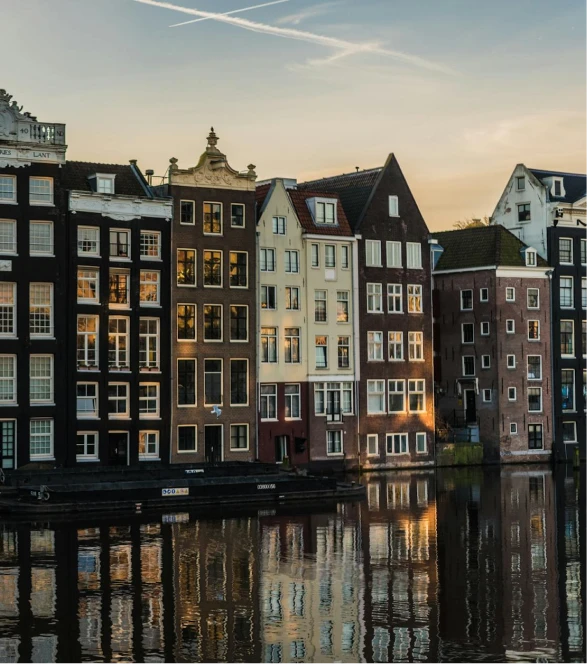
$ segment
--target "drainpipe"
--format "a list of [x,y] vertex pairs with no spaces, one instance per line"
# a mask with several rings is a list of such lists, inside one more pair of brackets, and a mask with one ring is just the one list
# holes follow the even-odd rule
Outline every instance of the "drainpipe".
[[354,384],[355,407],[357,445],[357,459],[360,466],[361,464],[360,435],[360,426],[361,422],[360,411],[359,387],[360,381],[360,323],[359,300],[359,240],[363,237],[360,235],[356,235],[355,240],[352,244],[353,272],[352,306],[353,324],[353,362],[355,379]]
[[430,308],[431,334],[431,342],[432,364],[431,368],[432,382],[432,430],[433,434],[432,445],[432,455],[435,463],[436,451],[436,422],[435,418],[436,400],[436,393],[434,367],[435,352],[434,345],[434,319],[433,300],[434,282],[433,273],[434,263],[432,247],[439,245],[438,239],[428,237],[429,249],[430,302],[429,304]]
[[[548,270],[546,274],[548,278],[549,288],[550,318],[550,331],[551,335],[550,344],[550,353],[551,363],[550,374],[552,395],[550,401],[553,406],[552,419],[553,453],[553,457],[555,461],[558,453],[558,447],[556,439],[556,422],[557,418],[556,414],[554,389],[555,385],[554,378],[554,326],[553,293],[553,281],[552,281],[554,270]],[[567,461],[567,453],[566,446],[563,446],[565,461]]]
[[255,394],[255,458],[259,461],[259,408],[260,376],[260,363],[259,342],[260,336],[258,332],[260,329],[260,291],[259,287],[260,283],[260,269],[259,256],[260,232],[256,231],[255,239],[256,273],[255,294],[256,324],[254,332],[255,354],[256,361]]

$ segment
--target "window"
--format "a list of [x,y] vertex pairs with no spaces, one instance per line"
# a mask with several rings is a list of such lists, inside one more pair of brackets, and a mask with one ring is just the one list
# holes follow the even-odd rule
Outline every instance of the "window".
[[204,286],[222,287],[222,251],[204,250],[203,279]]
[[244,204],[239,204],[231,203],[231,227],[244,228],[245,226],[245,208]]
[[489,369],[491,365],[491,360],[490,355],[482,355],[481,360],[481,368],[484,369]]
[[575,357],[575,340],[574,321],[570,320],[561,320],[560,324],[561,328],[561,355],[568,357]]
[[0,282],[0,336],[7,337],[16,335],[16,318],[15,314],[16,302],[16,283]]
[[129,286],[130,288],[130,275],[128,271],[114,270],[111,269],[109,275],[109,303],[112,305],[125,307],[129,305],[130,297]]
[[0,175],[0,201],[3,203],[9,203],[16,202],[16,177],[12,176]]
[[537,320],[528,320],[528,340],[540,340],[540,322]]
[[332,269],[336,267],[336,247],[333,245],[325,245],[325,268]]
[[158,459],[159,455],[159,431],[139,431],[139,439],[138,452],[139,460]]
[[350,247],[347,245],[341,245],[341,269],[350,269]]
[[96,176],[96,192],[104,194],[114,194],[114,182],[115,176]]
[[386,452],[388,455],[403,454],[408,454],[408,434],[404,433],[402,434],[386,434]]
[[408,380],[408,392],[409,412],[425,412],[425,380],[419,379],[417,380]]
[[248,341],[248,306],[244,305],[230,305],[230,341]]
[[128,369],[130,364],[129,355],[129,319],[120,317],[110,317],[108,323],[108,363],[109,367],[123,368]]
[[150,271],[140,270],[140,291],[139,293],[141,306],[159,306],[160,302],[160,271]]
[[261,309],[276,310],[276,286],[261,286]]
[[196,359],[177,359],[177,402],[178,406],[196,406]]
[[110,419],[123,418],[129,418],[129,383],[108,383],[108,413]]
[[31,256],[36,255],[53,256],[54,252],[53,227],[53,223],[45,221],[31,221],[29,228],[29,250]]
[[299,287],[289,287],[289,286],[285,288],[286,310],[300,310]]
[[159,369],[159,318],[140,318],[139,325],[139,367],[142,369]]
[[248,432],[249,426],[248,424],[232,424],[230,428],[230,449],[236,451],[244,451],[249,449],[249,436]]
[[387,284],[388,313],[403,313],[402,292],[402,284]]
[[386,244],[386,251],[387,267],[392,268],[402,268],[402,261],[401,242],[395,241],[388,241]]
[[528,410],[531,412],[542,412],[542,388],[538,387],[528,387]]
[[573,264],[573,246],[572,239],[566,238],[559,238],[559,262],[562,264]]
[[273,234],[282,235],[286,234],[286,217],[273,217],[272,222],[272,226]]
[[378,283],[367,283],[367,313],[383,313],[382,294],[382,284]]
[[78,382],[76,386],[76,411],[78,419],[93,418],[99,418],[98,395],[98,383],[94,383]]
[[519,222],[531,221],[530,206],[528,202],[523,204],[517,204],[518,218]]
[[527,288],[527,309],[539,309],[539,288]]
[[222,387],[222,359],[204,359],[204,395],[205,405],[221,405],[223,400]]
[[484,336],[488,336],[490,333],[490,323],[488,322],[481,322],[481,335]]
[[140,256],[142,260],[156,260],[161,258],[161,233],[154,231],[140,231]]
[[223,337],[222,322],[222,305],[204,305],[203,308],[204,330],[204,341],[222,341]]
[[230,402],[232,406],[241,405],[247,405],[249,400],[248,397],[248,359],[230,359],[230,373],[231,398]]
[[475,376],[475,356],[462,356],[462,362],[463,376]]
[[77,303],[86,303],[99,304],[99,272],[97,269],[79,268],[77,272]]
[[177,427],[177,448],[179,453],[186,452],[197,452],[197,425],[181,425]]
[[30,383],[29,391],[31,404],[36,403],[52,403],[54,399],[53,394],[53,355],[31,355],[29,367]]
[[587,320],[583,320],[582,323],[582,342],[583,356],[585,357],[587,354]]
[[516,401],[517,397],[517,392],[516,387],[508,387],[508,400],[511,401]]
[[130,230],[111,229],[109,233],[110,251],[110,258],[121,259],[126,259],[130,258],[131,244],[130,246],[131,234]]
[[542,357],[539,355],[529,355],[527,358],[527,376],[528,380],[542,380]]
[[0,355],[0,404],[11,404],[16,403],[16,356],[12,355]]
[[488,302],[489,298],[488,293],[488,288],[481,288],[480,291],[480,301],[483,302]]
[[222,205],[219,203],[204,202],[203,207],[203,230],[204,234],[222,234]]
[[285,344],[284,353],[285,355],[284,359],[285,363],[297,363],[301,362],[300,345],[300,328],[285,328],[284,332],[285,336],[284,340]]
[[467,344],[474,343],[474,323],[464,323],[461,325],[462,339],[462,343]]
[[560,302],[560,306],[566,308],[574,308],[573,277],[560,277],[560,290],[559,294]]
[[562,422],[562,438],[564,443],[576,443],[577,441],[576,423],[573,421]]
[[406,242],[407,268],[418,269],[422,269],[422,262],[421,243],[416,243]]
[[389,331],[388,334],[388,355],[390,361],[403,361],[403,332],[395,331]]
[[461,311],[472,310],[473,308],[473,291],[469,289],[460,291]]
[[582,308],[585,309],[587,308],[587,278],[582,278],[581,288]]
[[78,315],[77,320],[77,364],[78,368],[98,368],[98,346],[97,341],[99,316]]
[[516,189],[517,191],[521,191],[525,190],[525,176],[516,176],[515,181],[516,179]]
[[394,217],[399,215],[398,208],[398,197],[394,195],[390,195],[388,198],[389,204],[389,216],[390,216]]
[[260,251],[260,272],[275,272],[275,249],[261,248]]
[[349,368],[350,364],[350,337],[346,336],[339,336],[337,339],[337,346],[338,368]]
[[367,434],[367,454],[371,456],[378,455],[379,451],[378,442],[378,434]]
[[388,399],[389,413],[398,413],[405,412],[406,408],[405,397],[405,380],[388,380]]
[[492,390],[490,389],[483,389],[483,402],[488,403],[492,401]]
[[328,430],[327,433],[327,455],[339,455],[343,453],[342,442],[342,430]]
[[515,288],[511,287],[507,287],[506,290],[506,301],[509,302],[514,302],[515,300]]
[[423,332],[409,332],[408,335],[409,357],[410,361],[423,361]]
[[53,178],[29,177],[29,201],[31,205],[53,205]]
[[246,288],[248,285],[248,254],[245,252],[236,252],[230,251],[230,265],[229,276],[230,274],[229,282],[231,288]]
[[299,252],[294,250],[285,250],[285,273],[299,273]]
[[76,461],[89,461],[98,459],[98,432],[77,432],[76,441]]
[[365,240],[366,262],[366,266],[370,266],[381,267],[381,242],[377,240]]
[[512,423],[514,422],[510,423],[510,434],[512,435],[516,435],[518,432],[517,427],[517,423]]
[[53,337],[53,284],[45,283],[31,283],[29,289],[30,295],[29,316],[30,337]]
[[327,294],[326,290],[315,290],[315,322],[327,322]]
[[385,413],[385,380],[367,380],[367,410],[368,414],[378,414]]
[[416,435],[416,453],[427,453],[427,434],[424,432],[417,432]]
[[177,249],[177,285],[183,285],[196,286],[196,252],[192,249]]
[[285,419],[300,419],[301,415],[301,407],[300,384],[285,384]]
[[515,355],[511,354],[510,354],[508,355],[507,356],[507,368],[510,369],[515,369],[516,367],[516,359]]
[[587,240],[582,238],[580,240],[580,258],[582,266],[587,264]]
[[515,321],[512,319],[507,319],[506,322],[506,333],[511,334],[515,333]]
[[529,249],[527,249],[525,253],[525,262],[526,266],[533,267],[537,265],[536,251]]
[[328,337],[321,335],[315,337],[315,349],[316,365],[316,369],[324,369],[328,368]]
[[31,460],[53,459],[53,419],[35,419],[30,421],[30,446],[29,451]]
[[277,363],[277,328],[273,327],[261,327],[261,362],[266,363]]
[[316,202],[316,224],[336,224],[335,207],[335,203]]
[[368,361],[383,361],[383,333],[379,331],[375,332],[367,332],[368,350]]
[[277,419],[277,384],[261,384],[260,389],[260,415],[262,420],[273,420]]
[[180,203],[180,224],[184,224],[195,225],[195,201],[186,201],[182,200]]
[[528,424],[528,445],[529,449],[543,449],[543,429],[542,424]]
[[318,268],[320,261],[320,248],[318,244],[311,244],[311,268]]
[[314,383],[314,406],[316,415],[334,415],[335,413],[352,414],[353,410],[353,382],[347,382],[339,383],[337,382],[332,382],[328,383]]
[[408,285],[408,313],[422,313],[422,285]]
[[178,340],[196,340],[196,306],[189,304],[177,304],[177,336]]
[[561,374],[561,385],[562,407],[562,411],[575,411],[575,391],[574,387],[575,379],[575,371],[572,369],[562,369]]
[[[16,221],[10,220],[0,220],[0,254],[16,254],[17,247],[16,236]],[[0,196],[0,201],[2,201],[1,194]]]
[[78,255],[82,256],[86,255],[93,256],[99,256],[100,252],[100,229],[92,227],[78,227],[77,235]]

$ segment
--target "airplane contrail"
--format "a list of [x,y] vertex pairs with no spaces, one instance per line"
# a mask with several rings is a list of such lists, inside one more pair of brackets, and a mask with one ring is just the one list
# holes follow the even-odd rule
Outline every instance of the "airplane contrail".
[[250,31],[318,44],[344,51],[346,55],[361,53],[369,53],[388,56],[422,68],[447,74],[455,74],[455,71],[445,66],[420,57],[381,47],[373,43],[357,43],[299,30],[292,28],[284,28],[256,22],[241,18],[189,8],[158,0],[134,0],[139,3],[172,10],[199,17],[227,23]]
[[[269,2],[244,8],[238,9],[223,13],[224,16],[256,9],[287,2],[291,0],[274,0],[271,2]],[[205,18],[199,18],[171,25],[168,27],[177,27],[207,20],[212,20],[210,16]]]

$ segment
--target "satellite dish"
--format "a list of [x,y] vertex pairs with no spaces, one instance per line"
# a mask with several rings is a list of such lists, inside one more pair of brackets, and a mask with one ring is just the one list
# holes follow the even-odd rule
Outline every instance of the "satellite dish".
[[220,416],[222,411],[221,410],[216,404],[212,409],[212,414],[215,414],[217,418]]

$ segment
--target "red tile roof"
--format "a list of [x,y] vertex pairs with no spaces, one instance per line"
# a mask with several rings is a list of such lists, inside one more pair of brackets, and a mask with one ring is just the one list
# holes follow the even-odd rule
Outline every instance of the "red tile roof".
[[[336,194],[328,193],[305,191],[301,191],[297,189],[288,189],[287,192],[293,205],[299,220],[305,232],[336,236],[352,236],[353,234],[340,200]],[[337,199],[337,225],[315,224],[307,204],[306,200],[315,197]]]
[[257,208],[257,220],[259,219],[261,211],[268,193],[273,183],[266,183],[268,184],[258,185],[255,190],[255,197]]

